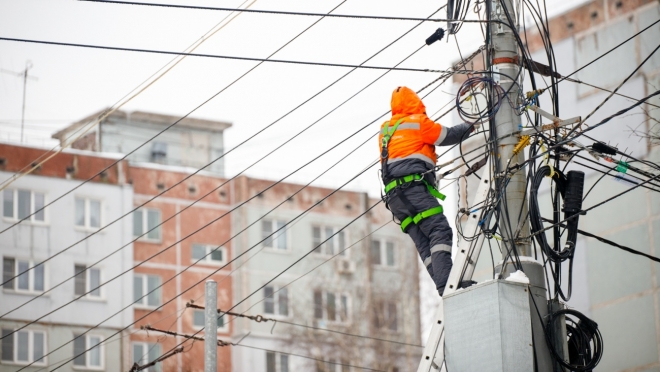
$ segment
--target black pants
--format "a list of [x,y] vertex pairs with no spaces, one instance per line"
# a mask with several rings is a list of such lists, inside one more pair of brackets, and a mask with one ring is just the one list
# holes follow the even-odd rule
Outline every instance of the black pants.
[[[452,267],[451,252],[453,241],[452,231],[444,214],[437,214],[421,220],[418,224],[411,223],[406,232],[412,239],[417,249],[424,266],[426,267],[438,290],[442,294]],[[438,206],[438,201],[428,190],[425,184],[418,182],[407,185],[409,187],[400,187],[388,194],[388,204],[391,211],[398,220],[402,221],[412,213],[416,214]]]

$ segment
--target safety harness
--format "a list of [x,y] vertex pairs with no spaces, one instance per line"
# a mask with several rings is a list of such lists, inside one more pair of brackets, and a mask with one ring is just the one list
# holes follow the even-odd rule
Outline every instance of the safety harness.
[[[441,193],[430,183],[424,179],[424,174],[413,174],[398,178],[393,180],[386,184],[384,189],[386,205],[387,205],[387,197],[390,196],[390,192],[394,191],[404,186],[406,187],[414,182],[423,182],[432,196],[444,201],[445,196]],[[418,213],[412,208],[410,203],[403,193],[399,193],[398,195],[409,210],[409,215],[399,224],[404,233],[411,223],[417,224],[422,220],[437,214],[443,213],[443,209],[441,205]],[[387,165],[387,161],[389,157],[388,145],[394,133],[404,118],[400,118],[390,129],[390,121],[386,122],[382,130],[381,151],[381,160],[382,166],[381,171],[383,182],[388,178]]]

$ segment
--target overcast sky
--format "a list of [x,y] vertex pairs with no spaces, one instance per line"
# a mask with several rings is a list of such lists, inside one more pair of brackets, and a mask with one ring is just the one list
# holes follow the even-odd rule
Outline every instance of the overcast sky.
[[[0,41],[0,69],[21,72],[28,59],[34,64],[29,74],[39,79],[28,81],[25,116],[27,143],[40,146],[55,145],[49,135],[70,123],[114,104],[170,60],[171,56]],[[230,14],[222,11],[194,10],[54,0],[0,0],[0,36],[5,37],[172,51],[182,51]],[[192,117],[229,121],[234,126],[226,132],[225,148],[231,149],[249,136],[268,125],[348,72],[347,68],[308,66],[264,63],[234,85],[192,113]],[[247,172],[251,176],[277,179],[388,111],[390,94],[394,87],[405,84],[417,90],[437,77],[437,73],[392,71],[298,138]],[[414,26],[417,22],[376,20],[325,18],[272,58],[350,64],[360,64]],[[256,64],[255,62],[189,57],[121,109],[129,111],[140,110],[181,116],[191,111]],[[201,53],[265,58],[318,19],[314,17],[242,13],[195,51]],[[227,175],[236,174],[267,152],[326,114],[336,106],[383,74],[382,70],[358,70],[226,157]],[[444,3],[439,1],[347,0],[288,1],[276,0],[217,1],[165,1],[161,2],[218,7],[250,6],[255,9],[326,13],[341,4],[333,13],[416,17],[428,17]],[[5,72],[0,74],[0,141],[19,141],[23,80]],[[424,39],[442,24],[427,22],[369,61],[368,65],[393,66],[424,44]],[[414,68],[446,69],[459,58],[454,37],[421,50],[401,66]],[[378,156],[376,141],[372,140],[316,184],[336,188]],[[292,177],[291,181],[305,183],[374,134],[380,124],[380,120],[317,162]],[[465,24],[458,36],[462,54],[468,55],[483,42],[478,24]],[[424,100],[430,114],[452,100],[450,85],[446,84]],[[378,193],[378,179],[375,172],[369,172],[350,185],[350,189]],[[563,11],[577,2],[550,1],[549,11],[555,13]],[[445,18],[444,9],[433,18]]]

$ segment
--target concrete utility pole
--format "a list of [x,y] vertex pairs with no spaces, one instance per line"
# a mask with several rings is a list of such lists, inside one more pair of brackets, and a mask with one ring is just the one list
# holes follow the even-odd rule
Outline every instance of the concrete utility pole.
[[[479,236],[474,240],[462,240],[455,253],[454,262],[442,300],[436,314],[428,341],[417,372],[488,370],[502,372],[553,371],[553,361],[545,340],[544,319],[548,312],[547,294],[543,266],[532,257],[531,244],[530,235],[526,194],[526,167],[509,173],[525,160],[524,151],[514,154],[514,149],[521,137],[521,118],[511,106],[518,106],[521,86],[518,63],[521,59],[517,39],[517,15],[511,0],[486,0],[486,8],[489,33],[487,47],[491,79],[506,93],[506,97],[498,97],[493,88],[490,93],[492,106],[500,98],[502,102],[494,118],[490,123],[491,139],[500,138],[483,171],[479,188],[471,205],[479,205],[485,201],[490,190],[504,190],[505,195],[500,200],[501,211],[499,229],[508,250],[514,245],[527,280],[506,280],[516,268],[510,255],[494,269],[504,279],[479,283],[461,291],[456,291],[460,282],[472,278],[484,237],[478,222],[487,218],[484,211],[471,211],[463,230],[466,236]],[[494,169],[491,173],[491,161]]]
[[218,342],[217,329],[217,321],[218,317],[217,306],[217,283],[212,280],[207,280],[205,284],[205,330],[204,339],[205,355],[204,359],[205,365],[205,372],[217,372],[217,347]]
[[[514,23],[516,19],[515,9],[511,0],[497,0],[492,2],[489,19],[500,23],[490,23],[492,43],[492,56],[491,65],[492,77],[505,90],[515,106],[521,88],[517,81],[512,80],[519,76],[518,60],[520,59],[518,46],[515,33],[519,32],[506,25],[509,24],[505,10],[506,9]],[[500,220],[502,235],[506,240],[513,241],[520,256],[531,256],[531,241],[527,239],[520,239],[519,236],[529,236],[529,223],[525,218],[528,213],[525,195],[526,183],[526,167],[515,173],[508,182],[505,191],[508,214],[504,213]],[[499,177],[507,168],[525,162],[524,152],[520,151],[517,155],[513,155],[513,150],[520,138],[519,134],[505,138],[498,141],[498,155],[496,161],[498,174],[495,175],[497,183],[506,182],[506,177]],[[505,98],[501,98],[506,102],[502,102],[494,120],[496,131],[496,137],[500,138],[517,131],[521,130],[521,118],[508,103]]]
[[0,73],[1,72],[23,77],[23,94],[22,105],[21,128],[21,143],[25,142],[24,141],[24,123],[25,109],[26,93],[27,79],[35,80],[39,80],[36,77],[28,76],[28,72],[33,66],[32,62],[29,59],[26,63],[26,66],[23,72],[17,72],[0,69]]
[[[499,185],[506,182],[502,207],[503,212],[500,217],[501,233],[504,239],[510,242],[509,246],[514,246],[520,258],[522,268],[529,280],[530,288],[529,298],[530,316],[534,342],[536,365],[540,372],[553,372],[553,361],[546,343],[543,317],[548,314],[544,272],[542,264],[532,258],[531,239],[527,238],[530,234],[526,193],[527,172],[525,168],[520,169],[510,176],[505,173],[507,169],[523,163],[525,159],[524,150],[514,154],[514,147],[520,140],[521,134],[506,136],[517,131],[522,131],[521,116],[517,115],[512,106],[506,100],[501,105],[494,119],[495,130],[491,138],[507,137],[498,141],[497,148],[495,183]],[[521,59],[518,43],[516,37],[519,32],[517,18],[522,15],[517,14],[512,0],[493,0],[490,4],[488,19],[499,23],[489,23],[491,39],[491,66],[492,77],[508,95],[516,107],[522,84],[522,79],[518,79],[520,69],[518,64]],[[511,263],[504,262],[495,270],[504,274],[503,279],[516,270]],[[508,27],[509,23],[516,28]]]

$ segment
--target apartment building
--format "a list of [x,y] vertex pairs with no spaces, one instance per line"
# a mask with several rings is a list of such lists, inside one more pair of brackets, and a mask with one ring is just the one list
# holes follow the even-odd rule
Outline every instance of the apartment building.
[[[116,157],[72,149],[59,154],[26,176],[17,179],[2,190],[2,217],[0,224],[0,254],[2,261],[2,276],[4,284],[0,293],[0,327],[2,331],[0,358],[0,371],[15,371],[33,363],[28,372],[63,365],[62,371],[84,370],[125,371],[129,364],[123,346],[128,333],[123,329],[133,322],[132,297],[132,275],[121,275],[132,267],[133,247],[131,243],[131,221],[129,217],[104,227],[132,210],[133,188],[127,183],[128,167],[126,162],[120,162],[89,182],[83,182],[116,161]],[[7,180],[25,167],[32,167],[36,159],[46,154],[46,150],[0,143],[0,179]],[[91,348],[84,356],[72,359],[82,351]],[[87,334],[71,342],[74,338],[88,330]],[[44,317],[47,312],[64,307]],[[40,209],[52,202],[51,207]]]
[[[218,306],[229,307],[232,299],[231,257],[230,216],[222,217],[229,212],[231,196],[230,186],[221,177],[224,171],[223,131],[231,126],[223,122],[142,112],[115,111],[103,120],[93,129],[71,144],[72,148],[103,152],[130,154],[126,157],[129,162],[128,179],[134,190],[133,208],[138,208],[132,213],[130,239],[135,239],[134,248],[131,296],[135,323],[131,327],[126,349],[131,361],[141,366],[148,364],[175,349],[186,339],[181,336],[175,337],[144,329],[147,325],[157,329],[176,332],[181,335],[191,335],[200,331],[204,325],[204,310],[187,308],[187,302],[204,305],[204,282],[208,279],[218,281]],[[185,351],[152,366],[148,371],[196,371],[204,368],[203,342],[184,342]],[[101,111],[70,125],[54,134],[53,138],[65,141],[101,115]],[[218,371],[231,371],[230,351],[219,348]],[[219,318],[218,337],[228,338],[232,327],[224,318]],[[191,173],[201,168],[205,169],[191,177]]]
[[[261,315],[270,321],[259,322],[246,318],[234,319],[233,339],[247,347],[233,347],[234,371],[282,372],[287,371],[358,371],[360,366],[388,371],[412,370],[418,364],[422,348],[415,346],[403,346],[373,339],[378,338],[416,345],[420,342],[418,264],[419,258],[411,242],[391,220],[389,212],[380,204],[368,211],[377,201],[363,193],[308,187],[301,191],[303,185],[280,183],[272,187],[274,182],[244,177],[235,180],[236,202],[250,201],[233,215],[232,227],[235,231],[247,229],[234,243],[235,252],[245,256],[235,262],[234,300],[238,310],[252,316]],[[309,356],[316,359],[301,358],[295,354]]]

